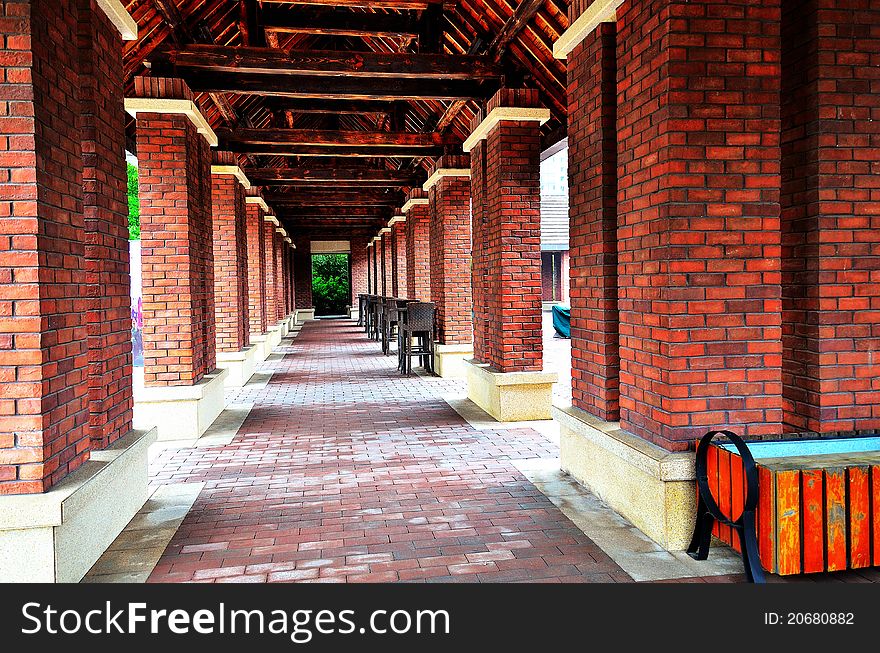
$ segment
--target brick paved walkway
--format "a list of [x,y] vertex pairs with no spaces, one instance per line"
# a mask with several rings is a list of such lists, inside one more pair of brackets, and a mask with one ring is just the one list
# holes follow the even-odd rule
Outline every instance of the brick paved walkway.
[[630,581],[630,577],[572,523],[511,464],[510,460],[556,457],[557,447],[533,429],[476,430],[441,399],[441,394],[457,388],[456,382],[424,377],[401,378],[396,371],[396,357],[381,357],[378,346],[349,321],[308,322],[280,361],[267,361],[264,369],[275,369],[270,383],[262,390],[245,390],[233,400],[256,404],[230,446],[166,450],[152,464],[153,483],[205,482],[205,486],[150,577],[150,581],[323,582],[427,581],[432,582],[527,581],[586,582]]

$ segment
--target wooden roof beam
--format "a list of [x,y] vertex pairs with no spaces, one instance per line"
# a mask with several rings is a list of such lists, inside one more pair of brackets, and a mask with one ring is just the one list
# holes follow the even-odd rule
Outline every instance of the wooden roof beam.
[[[166,50],[156,59],[165,59],[177,69],[272,75],[320,75],[377,78],[484,80],[502,78],[502,68],[485,57],[462,55],[332,51],[312,50],[305,52],[293,51],[289,53],[276,48],[238,47],[194,44],[179,48]],[[287,80],[288,84],[295,80]]]
[[420,36],[422,26],[413,14],[391,14],[357,13],[335,7],[316,7],[311,10],[296,9],[292,11],[286,8],[267,5],[262,11],[262,20],[264,28],[275,32],[292,34],[301,33],[343,36],[401,38]]
[[331,98],[362,100],[431,100],[484,99],[491,96],[498,84],[487,86],[476,80],[440,79],[379,79],[351,76],[329,77],[320,75],[291,77],[282,75],[270,75],[212,72],[200,70],[178,71],[194,92],[225,93],[325,100]]
[[315,166],[317,167],[272,168],[248,169],[248,176],[254,185],[311,184],[329,183],[336,184],[380,185],[395,186],[413,186],[419,183],[421,175],[393,170],[366,168]]
[[264,5],[275,4],[288,4],[358,8],[378,8],[402,10],[420,10],[434,4],[440,4],[446,7],[454,6],[454,0],[262,0]]
[[452,146],[458,143],[455,138],[435,133],[350,131],[272,128],[268,129],[239,128],[234,130],[225,129],[217,132],[225,144],[325,146],[329,148],[348,146],[373,146],[391,148],[397,147],[412,148],[433,148],[445,145]]

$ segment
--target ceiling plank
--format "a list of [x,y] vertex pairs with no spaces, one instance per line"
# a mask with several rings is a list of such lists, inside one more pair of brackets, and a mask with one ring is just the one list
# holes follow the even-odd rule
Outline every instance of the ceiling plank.
[[283,183],[319,183],[324,182],[341,184],[354,183],[366,185],[377,184],[403,186],[411,186],[422,181],[422,175],[394,170],[365,168],[316,166],[310,167],[248,169],[247,174],[252,183],[256,185],[275,185]]
[[218,136],[227,144],[325,146],[330,148],[346,146],[374,146],[383,147],[432,148],[444,145],[457,145],[456,138],[435,133],[352,131],[272,128],[266,129],[240,128],[232,130],[226,129],[218,130]]
[[194,92],[223,93],[299,98],[327,99],[332,98],[364,100],[426,100],[483,99],[490,96],[497,85],[487,86],[476,80],[383,79],[355,77],[299,76],[294,80],[286,76],[219,73],[203,71],[192,71],[182,75]]
[[355,7],[356,8],[382,8],[402,10],[415,10],[424,9],[431,4],[447,4],[450,0],[262,0],[264,5],[271,4],[290,4],[320,6]]
[[389,115],[394,109],[393,102],[362,100],[337,100],[329,99],[267,98],[266,104],[274,110],[308,114],[339,114],[343,115],[380,114]]
[[218,72],[256,73],[274,75],[311,75],[377,77],[416,79],[428,78],[473,80],[500,79],[502,75],[501,67],[484,57],[463,55],[359,52],[316,50],[286,53],[283,49],[192,44],[186,47],[166,50],[161,56],[179,69],[194,69]]
[[388,147],[367,146],[339,147],[288,145],[269,144],[257,145],[237,143],[227,143],[224,148],[235,153],[257,155],[291,157],[300,157],[304,156],[315,157],[364,158],[419,158],[442,155],[444,151],[443,147],[424,148]]
[[283,7],[265,6],[262,13],[263,24],[266,29],[280,33],[301,33],[358,37],[371,36],[390,38],[399,38],[419,36],[421,25],[413,14],[394,14],[354,13],[349,10],[335,7],[291,10]]

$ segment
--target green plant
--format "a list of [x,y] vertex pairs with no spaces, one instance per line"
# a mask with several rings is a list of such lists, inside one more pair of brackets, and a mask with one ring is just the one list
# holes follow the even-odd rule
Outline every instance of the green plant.
[[350,302],[350,288],[348,254],[324,254],[312,256],[312,292],[316,315],[343,315]]
[[128,181],[127,185],[128,199],[128,207],[129,211],[128,218],[130,240],[138,240],[140,237],[140,213],[138,197],[139,186],[138,185],[138,171],[136,167],[130,163],[127,163],[127,175]]

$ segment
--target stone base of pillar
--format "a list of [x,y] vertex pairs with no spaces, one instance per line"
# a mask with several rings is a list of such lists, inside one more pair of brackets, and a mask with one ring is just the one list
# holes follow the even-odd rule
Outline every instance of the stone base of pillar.
[[294,331],[294,327],[296,326],[296,315],[295,311],[289,314],[284,318],[288,324],[288,331],[290,332]]
[[666,550],[681,551],[687,548],[694,528],[696,508],[694,453],[669,452],[634,435],[622,431],[617,422],[605,422],[577,408],[553,406],[553,418],[560,423],[560,448],[561,468],[603,500]]
[[296,317],[296,322],[301,324],[307,321],[315,320],[315,309],[313,308],[296,309],[295,313]]
[[541,420],[551,420],[552,386],[558,379],[557,373],[539,372],[510,372],[504,373],[491,370],[487,365],[468,360],[463,365],[466,372],[469,399],[498,421],[505,422]]
[[277,326],[280,330],[281,336],[282,339],[288,335],[289,331],[289,323],[286,318],[281,320],[277,324]]
[[356,308],[349,307],[347,312],[348,316],[349,319],[354,320],[358,320],[359,318],[359,310],[360,309]]
[[274,349],[280,345],[282,338],[282,330],[280,325],[269,326],[267,333],[267,343],[268,353],[271,354]]
[[74,583],[80,581],[148,499],[148,448],[156,439],[155,429],[149,431],[131,431],[104,450],[92,452],[89,460],[47,492],[38,494],[0,496],[0,582],[55,582]]
[[445,378],[465,378],[466,374],[464,362],[473,358],[473,344],[457,345],[446,345],[435,342],[434,351],[434,372],[439,376]]
[[134,427],[139,428],[157,428],[157,440],[191,440],[200,437],[218,417],[225,407],[225,383],[229,370],[219,369],[192,386],[180,386],[144,387],[142,379],[136,377],[134,385]]
[[236,352],[217,352],[216,356],[218,368],[228,370],[228,374],[225,381],[225,387],[239,387],[243,386],[250,380],[256,369],[258,354],[258,346],[254,344],[249,347]]
[[249,339],[252,344],[256,349],[256,353],[255,355],[257,363],[265,361],[271,352],[268,346],[268,333],[251,333]]

